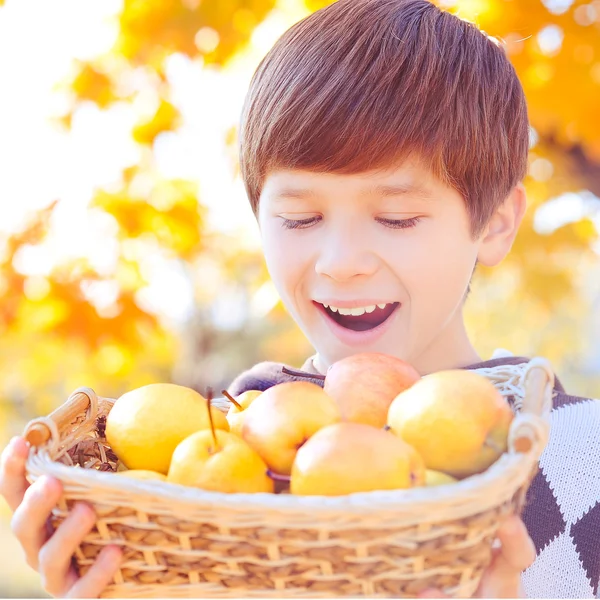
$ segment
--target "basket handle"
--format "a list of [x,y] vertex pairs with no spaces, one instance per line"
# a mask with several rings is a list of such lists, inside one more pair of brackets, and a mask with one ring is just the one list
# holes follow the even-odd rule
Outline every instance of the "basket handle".
[[525,394],[521,412],[532,414],[545,418],[549,415],[552,407],[552,393],[554,386],[555,377],[550,363],[546,358],[536,357],[531,360],[528,364],[524,374],[524,382]]
[[511,451],[521,453],[528,452],[535,446],[539,458],[548,440],[549,432],[549,417],[552,407],[552,394],[554,386],[554,374],[548,359],[537,357],[529,362],[524,374],[524,387],[525,393],[521,411],[514,420],[509,433],[509,447]]
[[27,424],[23,435],[32,447],[38,447],[50,442],[53,446],[57,447],[60,441],[60,431],[63,427],[72,423],[78,415],[87,410],[86,421],[95,420],[98,410],[98,397],[92,388],[82,387],[75,390],[69,397],[65,403],[56,409],[46,417],[34,419]]

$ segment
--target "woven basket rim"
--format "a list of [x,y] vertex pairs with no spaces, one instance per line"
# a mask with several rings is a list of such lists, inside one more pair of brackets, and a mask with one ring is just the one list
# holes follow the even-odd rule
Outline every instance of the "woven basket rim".
[[76,479],[75,487],[80,485],[100,488],[104,491],[137,495],[150,496],[178,504],[209,505],[246,511],[266,509],[287,512],[296,512],[306,510],[325,512],[352,512],[357,513],[372,512],[375,508],[381,510],[434,506],[446,501],[451,502],[474,494],[478,496],[487,488],[494,489],[494,497],[490,504],[495,505],[502,501],[498,496],[498,479],[507,479],[507,485],[502,486],[507,499],[521,484],[538,458],[534,448],[528,453],[506,453],[484,472],[447,485],[406,489],[363,492],[339,496],[303,496],[288,494],[254,493],[226,493],[210,491],[157,480],[138,480],[114,473],[69,466],[52,460],[46,451],[37,452],[28,459],[29,473],[54,476],[63,481]]

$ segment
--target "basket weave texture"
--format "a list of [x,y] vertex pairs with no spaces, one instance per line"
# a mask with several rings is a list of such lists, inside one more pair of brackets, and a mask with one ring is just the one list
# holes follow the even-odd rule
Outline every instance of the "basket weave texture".
[[64,495],[51,520],[55,527],[67,516],[75,501],[87,501],[97,512],[97,524],[76,552],[75,561],[81,573],[86,572],[104,545],[117,544],[125,551],[122,566],[102,597],[335,597],[339,596],[412,597],[428,587],[437,587],[454,597],[472,597],[491,558],[492,547],[501,517],[519,512],[548,436],[548,416],[551,405],[553,374],[546,360],[535,359],[525,366],[481,370],[513,404],[517,415],[510,429],[509,451],[485,472],[448,486],[353,494],[341,497],[303,497],[286,494],[220,494],[157,481],[136,480],[114,474],[118,460],[104,438],[104,422],[115,400],[97,396],[90,388],[79,388],[52,415],[32,421],[24,432],[32,444],[27,466],[31,481],[45,473],[62,481]]

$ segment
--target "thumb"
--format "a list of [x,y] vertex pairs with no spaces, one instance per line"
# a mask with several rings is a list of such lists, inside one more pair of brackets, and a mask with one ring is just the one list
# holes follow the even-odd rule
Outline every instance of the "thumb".
[[29,446],[23,437],[14,437],[3,451],[0,461],[0,493],[6,500],[12,512],[14,512],[21,502],[29,484],[26,478],[26,461],[29,451]]
[[519,572],[523,571],[533,564],[536,558],[536,551],[535,546],[529,535],[526,527],[522,520],[518,516],[514,515],[507,519],[501,526],[498,531],[498,537],[501,543],[500,555],[499,558],[508,565]]
[[536,557],[536,550],[524,524],[518,516],[512,516],[507,519],[498,530],[498,537],[501,543],[501,547],[495,550],[491,564],[484,573],[477,592],[477,597],[486,598],[512,598],[523,597],[523,591],[521,579],[521,573],[533,563]]

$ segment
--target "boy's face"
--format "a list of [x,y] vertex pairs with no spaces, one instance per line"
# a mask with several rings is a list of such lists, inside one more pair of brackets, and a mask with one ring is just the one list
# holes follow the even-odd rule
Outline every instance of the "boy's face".
[[[409,160],[397,168],[347,175],[291,170],[273,171],[266,177],[260,199],[259,220],[267,266],[274,283],[286,307],[318,352],[320,369],[356,352],[383,352],[407,360],[424,372],[436,362],[435,355],[460,352],[456,346],[458,337],[465,337],[461,309],[479,251],[480,241],[472,238],[466,204],[456,191],[440,182],[416,162]],[[352,308],[355,314],[341,314]]]

